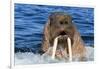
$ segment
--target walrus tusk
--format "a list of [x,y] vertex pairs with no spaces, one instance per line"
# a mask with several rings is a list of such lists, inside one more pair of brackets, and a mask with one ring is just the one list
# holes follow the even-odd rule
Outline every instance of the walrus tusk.
[[59,36],[55,38],[54,41],[52,53],[52,59],[55,59],[55,55],[57,46]]
[[[54,41],[52,53],[52,59],[55,59],[55,55],[58,42],[58,38],[61,36],[59,36],[55,38]],[[72,61],[72,52],[71,45],[71,41],[69,37],[67,39],[68,45],[69,57],[69,61]]]
[[69,57],[69,61],[72,61],[72,52],[71,45],[71,41],[69,37],[67,39],[68,45]]

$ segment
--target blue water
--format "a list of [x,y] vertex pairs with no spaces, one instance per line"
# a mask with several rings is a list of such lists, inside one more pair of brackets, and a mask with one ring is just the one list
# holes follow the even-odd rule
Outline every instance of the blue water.
[[84,41],[86,46],[94,46],[94,9],[92,8],[81,7],[77,7],[61,6],[53,6],[41,5],[25,4],[20,4],[16,3],[15,6],[14,15],[15,21],[14,19],[15,23],[15,35],[14,33],[15,41],[15,52],[32,52],[36,53],[40,51],[41,47],[41,43],[43,34],[43,29],[46,22],[51,12],[59,11],[69,13],[72,17],[72,19],[81,35],[81,36]]

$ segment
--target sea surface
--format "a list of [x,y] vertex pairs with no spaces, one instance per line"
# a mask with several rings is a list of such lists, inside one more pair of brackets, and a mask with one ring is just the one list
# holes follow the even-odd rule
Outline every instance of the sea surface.
[[94,45],[94,10],[93,8],[85,7],[78,7],[62,6],[58,6],[42,5],[26,4],[20,4],[16,3],[14,7],[15,8],[14,11],[14,29],[15,31],[14,36],[15,44],[14,42],[15,47],[15,51],[16,53],[19,52],[29,52],[38,53],[40,51],[42,38],[43,34],[43,29],[45,24],[48,19],[48,17],[52,12],[56,12],[57,11],[62,12],[69,13],[72,17],[73,22],[76,26],[81,35],[81,36],[84,41],[86,46],[90,46],[93,47]]

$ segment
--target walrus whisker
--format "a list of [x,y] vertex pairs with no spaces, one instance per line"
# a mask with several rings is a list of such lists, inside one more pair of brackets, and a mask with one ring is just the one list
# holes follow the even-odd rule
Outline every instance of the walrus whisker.
[[[52,59],[55,59],[55,55],[58,42],[58,38],[61,36],[59,36],[55,38],[54,41],[52,53]],[[69,57],[69,61],[72,61],[72,52],[71,45],[71,41],[69,37],[67,39],[68,45]]]

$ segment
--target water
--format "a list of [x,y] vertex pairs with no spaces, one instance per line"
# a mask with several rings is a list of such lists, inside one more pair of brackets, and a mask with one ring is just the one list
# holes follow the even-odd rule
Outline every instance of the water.
[[81,36],[84,41],[86,46],[94,46],[94,9],[92,8],[79,7],[59,6],[54,6],[40,5],[24,4],[20,4],[16,3],[15,6],[15,10],[13,11],[15,11],[14,15],[15,21],[14,19],[15,23],[15,37],[14,35],[15,39],[15,50],[16,54],[18,52],[29,52],[38,53],[40,51],[42,38],[43,34],[43,29],[46,22],[51,12],[59,11],[63,12],[68,13],[72,16],[72,19],[81,35]]
[[[68,62],[69,64],[69,62],[67,59],[66,61],[63,59],[61,60],[53,59],[49,56],[46,54],[42,55],[42,56],[39,54],[35,54],[31,52],[27,52],[23,53],[21,52],[17,52],[15,55],[15,65],[28,65],[37,64],[41,64],[54,63],[67,63]],[[86,57],[85,55],[86,61],[93,61],[94,60],[94,56],[93,52],[94,54],[94,49],[91,47],[86,47]],[[75,60],[72,62],[78,62],[78,61],[77,57],[74,57]]]
[[88,8],[76,7],[72,7],[56,6],[50,6],[40,5],[24,4],[15,4],[15,15],[14,13],[15,17],[15,52],[20,51],[24,52],[25,51],[29,51],[36,52],[39,47],[41,46],[41,42],[43,33],[42,34],[44,25],[45,24],[51,12],[58,11],[66,12],[70,14],[73,18],[73,21],[77,27],[84,41],[87,46],[94,46],[94,19],[93,21],[94,17],[93,18],[94,14],[93,15],[94,9],[92,8]]

